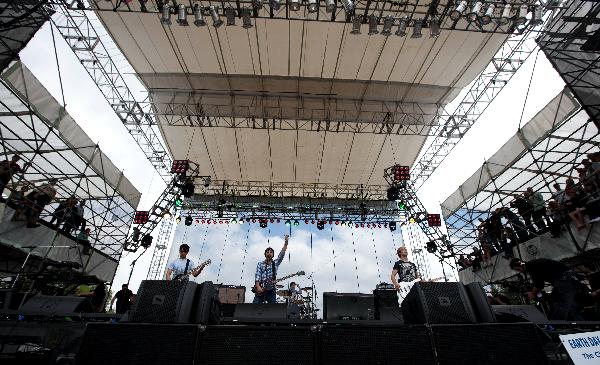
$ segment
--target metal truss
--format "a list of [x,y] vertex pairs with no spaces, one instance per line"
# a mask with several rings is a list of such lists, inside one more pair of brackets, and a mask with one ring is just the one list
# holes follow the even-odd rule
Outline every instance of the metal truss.
[[8,0],[2,0],[0,3],[0,71],[5,69],[11,61],[17,58],[20,50],[24,48],[27,43],[49,18],[47,5],[45,5],[46,1],[41,0],[25,2],[19,2]]
[[463,204],[446,217],[446,225],[456,254],[470,254],[469,249],[479,245],[477,231],[478,219],[487,219],[493,211],[501,207],[509,207],[516,194],[522,194],[528,186],[543,194],[545,199],[549,199],[554,191],[550,188],[554,182],[559,183],[563,188],[566,178],[571,177],[577,181],[577,173],[575,169],[587,153],[598,151],[600,135],[599,130],[592,120],[582,110],[568,119],[565,123],[555,126],[546,137],[520,155],[513,161],[505,166],[493,166],[494,171],[502,168],[498,173],[492,174],[487,162],[481,170],[482,174],[492,176],[492,180],[480,189],[472,197],[466,197]]
[[[113,44],[106,46],[106,42],[113,43],[108,36],[101,37],[95,27],[101,26],[99,20],[88,17],[89,12],[78,9],[65,1],[53,1],[52,8],[57,14],[52,18],[56,27],[90,76],[99,88],[107,101],[151,163],[164,180],[168,181],[170,175],[169,171],[172,161],[171,157],[164,146],[158,130],[148,107],[138,102],[125,79],[120,69],[115,63],[111,54],[108,49],[117,47]],[[137,93],[147,94],[144,90]],[[94,25],[93,20],[99,24]],[[143,96],[138,100],[143,100]]]
[[[531,27],[526,28],[523,32],[510,36],[481,74],[474,81],[451,113],[440,115],[430,133],[433,137],[425,143],[421,151],[419,159],[413,164],[411,171],[411,177],[416,189],[419,189],[474,124],[521,66],[535,50],[537,46],[535,40],[543,28],[545,23],[540,23]],[[548,8],[543,14],[547,18],[552,9]]]
[[147,280],[159,280],[164,277],[167,254],[167,250],[169,246],[171,239],[174,223],[172,217],[164,217],[161,223],[157,241],[150,264],[147,276]]
[[599,45],[600,35],[597,29],[600,22],[597,17],[600,12],[600,3],[590,1],[572,0],[570,5],[555,15],[544,32],[538,39],[538,44],[556,70],[581,104],[583,108],[596,123],[600,123],[600,80],[598,76],[600,72],[600,49]]
[[[457,5],[454,1],[441,0],[428,3],[421,3],[415,0],[403,1],[364,0],[350,1],[352,8],[345,9],[343,2],[336,1],[328,10],[325,2],[314,2],[314,9],[308,10],[309,4],[305,1],[296,1],[298,10],[294,9],[293,2],[276,0],[267,2],[260,0],[237,0],[235,1],[203,1],[199,7],[202,17],[210,17],[212,5],[217,17],[226,17],[230,13],[230,19],[241,18],[246,13],[248,19],[253,18],[280,19],[302,21],[313,21],[347,23],[361,15],[360,22],[367,25],[371,21],[378,25],[383,24],[386,17],[394,22],[389,25],[395,27],[399,25],[401,19],[405,19],[408,27],[413,27],[417,23],[421,23],[426,28],[431,26],[432,19],[436,19],[441,29],[446,30],[458,30],[475,32],[512,33],[516,27],[512,19],[516,19],[518,9],[520,4],[513,7],[510,21],[505,24],[497,21],[500,17],[505,4],[503,1],[483,1],[482,12],[475,21],[470,21],[463,17],[453,21],[449,15]],[[176,15],[180,5],[184,5],[187,16],[192,17],[194,9],[195,2],[183,3],[164,1],[148,2],[144,1],[130,2],[119,0],[102,1],[95,0],[90,8],[98,11],[154,13],[159,14],[163,8],[163,4],[170,6],[170,13]],[[489,5],[493,5],[495,9],[489,23],[479,20]],[[274,1],[281,6],[272,6]],[[78,4],[74,0],[72,5]],[[182,23],[187,25],[187,21]]]

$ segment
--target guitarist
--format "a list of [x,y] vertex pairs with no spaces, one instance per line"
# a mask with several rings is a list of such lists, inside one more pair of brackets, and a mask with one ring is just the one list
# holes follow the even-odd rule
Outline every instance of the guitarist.
[[199,267],[195,267],[195,263],[191,260],[186,258],[189,252],[189,245],[185,244],[181,244],[179,250],[179,258],[170,263],[167,270],[166,275],[166,280],[171,280],[176,277],[176,278],[185,277],[187,278],[187,275],[192,269],[191,274],[195,277],[197,277],[203,269],[205,265],[200,265]]
[[264,251],[265,260],[258,263],[257,266],[255,276],[255,297],[252,303],[276,303],[276,289],[273,283],[276,280],[277,270],[283,260],[285,252],[288,246],[289,235],[284,235],[284,245],[276,259],[273,259],[274,255],[274,250],[270,247]]
[[[391,275],[391,280],[395,288],[398,290],[401,286],[398,282],[411,282],[417,279],[421,278],[417,270],[416,265],[408,260],[408,253],[406,247],[402,246],[397,249],[397,254],[400,260],[396,261],[393,268]],[[397,275],[399,280],[396,279]]]

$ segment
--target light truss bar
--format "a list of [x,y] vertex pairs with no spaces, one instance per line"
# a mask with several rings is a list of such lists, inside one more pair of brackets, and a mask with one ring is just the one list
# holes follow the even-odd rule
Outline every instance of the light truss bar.
[[174,223],[173,219],[164,217],[161,223],[157,241],[154,249],[153,256],[151,260],[147,277],[148,280],[162,280],[165,272],[167,252],[172,236],[172,230]]
[[166,182],[170,176],[169,171],[172,160],[164,146],[156,126],[148,109],[138,102],[125,80],[121,71],[113,60],[111,55],[86,12],[70,6],[66,1],[54,1],[52,9],[59,15],[53,17],[56,27],[90,76],[96,84],[108,102],[153,166]]
[[[426,142],[421,151],[420,157],[411,168],[411,175],[415,188],[419,189],[474,124],[521,66],[537,47],[535,40],[544,26],[545,21],[527,29],[521,34],[514,34],[507,40],[484,70],[471,85],[462,99],[451,113],[441,114],[430,134],[434,136]],[[543,17],[547,17],[549,12],[545,11]]]

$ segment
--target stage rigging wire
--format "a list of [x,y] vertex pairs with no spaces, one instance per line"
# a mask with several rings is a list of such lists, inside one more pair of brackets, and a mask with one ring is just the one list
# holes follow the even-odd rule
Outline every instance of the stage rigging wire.
[[377,251],[376,247],[374,234],[374,230],[371,230],[372,239],[374,251],[375,255],[376,263],[378,278],[379,282],[381,282],[381,273],[380,268]]
[[[334,233],[333,235],[333,226],[330,227],[331,231],[331,235],[332,249],[332,260],[333,264],[334,280],[334,285],[338,284],[337,283],[336,265],[335,260],[336,255],[335,254]],[[323,267],[325,266],[320,266]]]
[[225,239],[222,248],[220,260],[218,270],[217,277],[216,281],[219,282],[220,275],[224,257],[225,248],[228,242],[229,230],[229,225],[228,223],[225,234]]
[[245,244],[244,253],[242,261],[241,275],[240,278],[240,286],[242,286],[244,281],[245,263],[246,258],[247,254],[248,244],[249,240],[250,224],[248,224],[247,227],[246,239]]
[[360,292],[360,285],[358,268],[356,251],[355,249],[355,245],[354,230],[352,230],[352,244],[354,255],[355,268],[356,274],[356,278],[357,282],[358,292]]

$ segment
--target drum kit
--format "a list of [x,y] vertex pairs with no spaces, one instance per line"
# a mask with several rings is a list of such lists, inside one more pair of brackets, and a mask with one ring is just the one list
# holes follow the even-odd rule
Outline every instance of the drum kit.
[[298,319],[317,319],[317,310],[315,303],[315,295],[313,287],[303,287],[297,286],[297,289],[293,290],[284,289],[284,285],[276,285],[277,289],[278,289],[276,293],[278,297],[277,301],[280,303],[287,303],[290,308],[289,312],[296,315],[294,316]]

